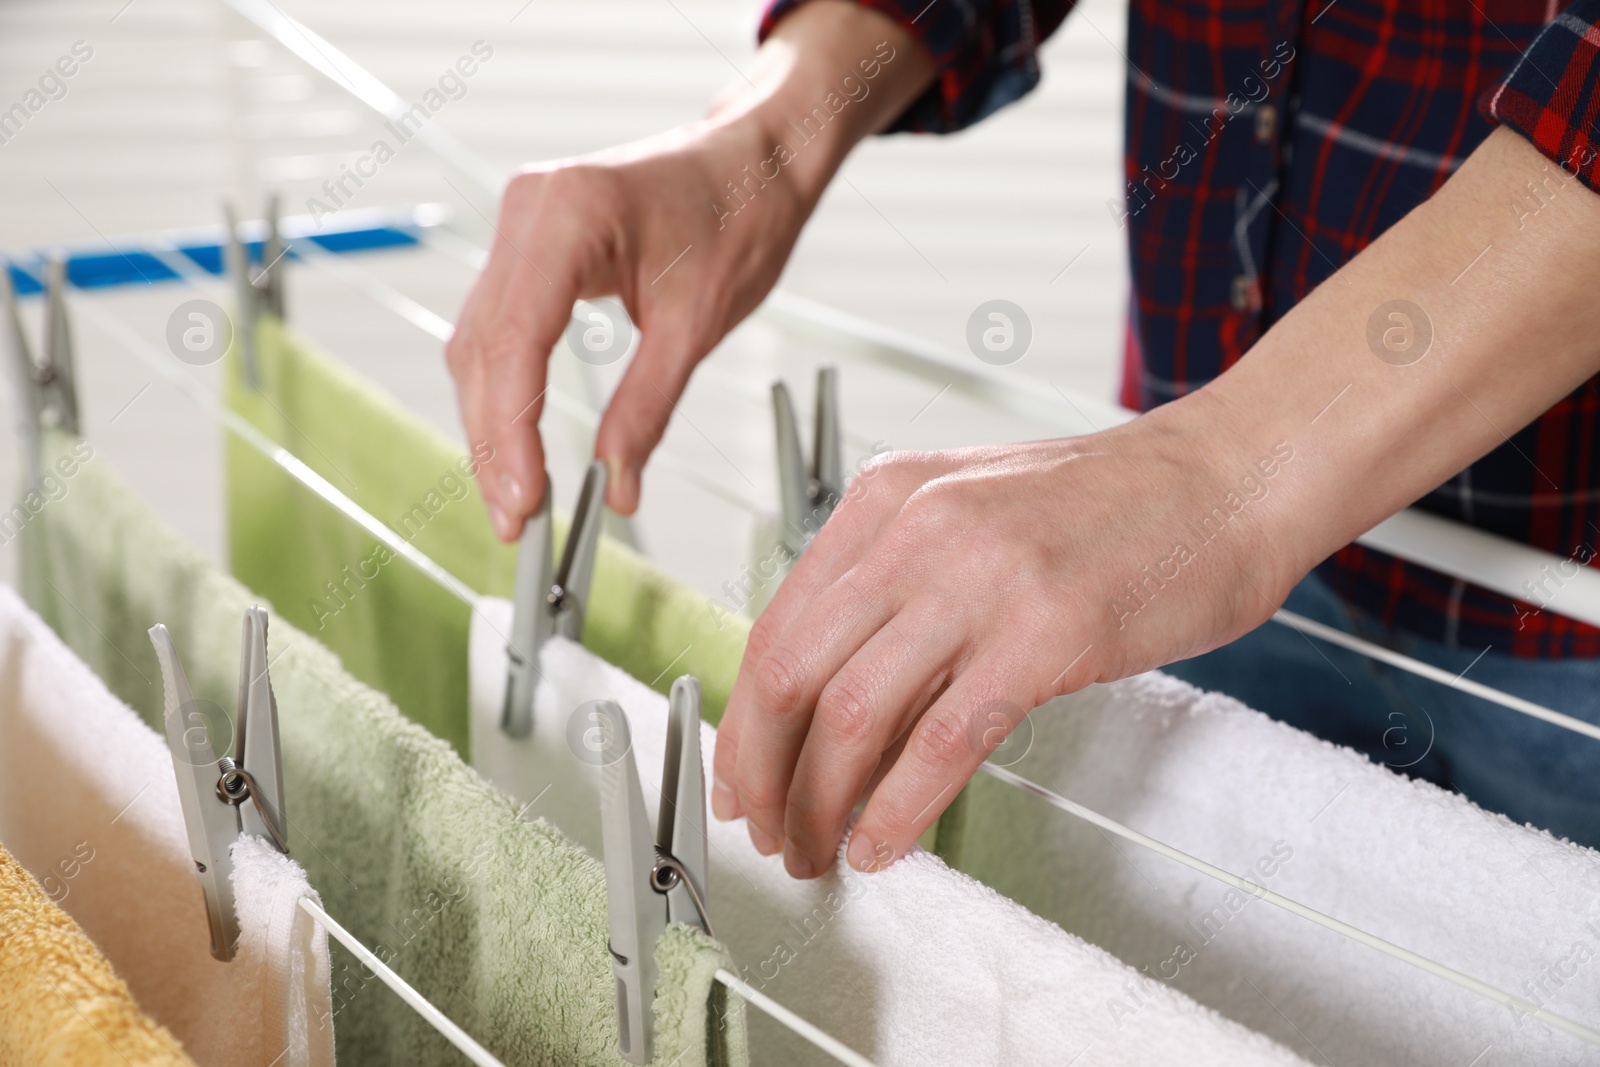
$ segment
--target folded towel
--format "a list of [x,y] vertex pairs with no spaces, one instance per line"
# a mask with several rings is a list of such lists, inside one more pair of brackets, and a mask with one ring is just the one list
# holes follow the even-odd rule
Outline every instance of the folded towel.
[[[326,648],[274,616],[268,651],[279,712],[290,849],[315,884],[329,913],[490,1050],[511,1064],[616,1065],[615,995],[607,939],[603,867],[547,825],[520,820],[517,807],[462,764],[449,746],[399,714],[390,701],[351,678]],[[160,678],[145,630],[159,620],[171,631],[197,699],[232,707],[236,698],[239,624],[244,610],[259,599],[210,565],[152,516],[101,464],[84,467],[70,494],[45,509],[25,531],[21,574],[34,607],[117,694],[152,724],[162,716]],[[333,946],[333,1018],[342,1063],[457,1064],[460,1054],[341,948]],[[742,1015],[716,1016],[712,973],[728,959],[718,944],[679,927],[670,929],[656,948],[666,979],[655,1003],[658,1049],[676,1050],[681,1066],[707,1062],[709,1049],[725,1048],[729,1061],[742,1062]],[[70,446],[66,438],[51,436],[45,455]]]
[[[1600,1028],[1600,855],[1562,842],[1279,723],[1219,694],[1205,694],[1165,675],[1151,674],[1084,691],[1033,712],[1006,753],[1012,770],[1132,827],[1365,930],[1569,1017]],[[1318,1061],[1345,1067],[1407,1063],[1448,1067],[1600,1063],[1600,1049],[1140,849],[1108,839],[1092,826],[982,775],[969,787],[963,810],[945,826],[940,849],[954,865],[1141,969],[1142,990],[1107,1010],[1138,1013],[1145,988],[1177,989]]]
[[[1201,1007],[1171,988],[1152,988],[1133,969],[918,850],[879,874],[865,875],[841,865],[824,878],[802,883],[788,878],[779,857],[762,857],[750,846],[741,823],[712,822],[708,829],[711,860],[709,896],[714,925],[739,962],[744,979],[885,1067],[897,1064],[1072,1064],[1089,1067],[1117,1064],[1304,1064],[1286,1049]],[[665,698],[571,642],[554,638],[542,653],[534,733],[515,742],[497,731],[506,666],[500,637],[511,605],[489,600],[474,619],[472,655],[474,749],[504,773],[509,789],[592,851],[600,851],[597,768],[577,758],[583,724],[570,722],[573,711],[592,698],[616,699],[629,716],[634,754],[652,817],[659,794],[668,707]],[[754,1058],[767,1063],[833,1063],[762,1017],[751,1022]],[[1139,1018],[1124,1023],[1105,1008],[1109,999],[1141,996]],[[703,724],[703,752],[711,752],[716,730]]]
[[199,1063],[329,1067],[333,1061],[327,944],[323,931],[295,903],[312,892],[301,868],[259,839],[249,837],[236,845],[233,883],[241,933],[233,962],[213,960],[203,896],[195,877],[173,767],[165,742],[105,686],[8,587],[0,586],[0,838],[94,940],[151,1015],[171,1030]]
[[0,1063],[45,1067],[186,1067],[194,1065],[177,1040],[140,1010],[126,986],[83,931],[5,848],[0,846]]
[[[231,564],[235,576],[275,604],[284,619],[327,644],[356,678],[388,694],[403,711],[466,754],[468,609],[249,446],[230,436],[226,450]],[[494,538],[472,476],[478,462],[381,392],[270,320],[257,329],[262,391],[247,388],[233,362],[225,375],[229,405],[475,591],[509,595],[517,551]],[[638,677],[670,684],[668,669],[702,678],[707,716],[716,722],[731,689],[748,632],[747,623],[655,569],[615,541],[601,539],[584,636],[585,645]],[[557,535],[565,538],[565,518],[557,518]]]

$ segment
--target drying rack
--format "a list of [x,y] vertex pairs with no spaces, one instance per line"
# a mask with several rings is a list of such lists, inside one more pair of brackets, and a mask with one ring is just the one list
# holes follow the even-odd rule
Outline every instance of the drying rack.
[[[1068,434],[1099,432],[1132,418],[1135,413],[1040,382],[1029,383],[951,355],[933,345],[790,293],[775,291],[755,314],[787,336],[822,342],[833,352],[906,375]],[[457,226],[451,210],[431,204],[404,211],[347,212],[338,226],[317,228],[305,217],[283,219],[286,258],[338,281],[440,342],[448,341],[454,328],[448,321],[383,281],[349,256],[365,251],[428,248],[476,271],[487,253]],[[223,425],[460,601],[477,608],[481,596],[362,508],[290,452],[272,441],[188,374],[175,367],[169,355],[100,302],[81,299],[74,310],[217,418]],[[1597,1030],[1359,929],[1138,832],[996,764],[985,763],[982,771],[1108,832],[1328,929],[1599,1047]],[[1409,508],[1359,537],[1360,543],[1509,596],[1524,597],[1526,577],[1567,562],[1561,557]],[[67,280],[86,293],[129,284],[177,282],[214,295],[225,295],[226,230],[220,227],[121,241],[110,253],[99,247],[64,251]],[[326,41],[264,0],[222,0],[268,36],[382,116],[396,120],[405,108],[400,97]],[[1463,678],[1292,613],[1277,611],[1273,622],[1586,737],[1600,741],[1600,728],[1562,712]],[[311,901],[301,902],[304,909],[476,1064],[499,1062]],[[493,210],[504,175],[431,125],[416,140],[466,183],[462,196],[477,210]],[[853,1067],[871,1062],[725,969],[715,979],[811,1043]],[[1580,567],[1544,605],[1545,610],[1600,626],[1600,573]],[[601,398],[594,378],[580,378],[577,390],[549,389],[547,402],[582,440],[597,428]],[[651,460],[755,518],[771,507],[664,449]],[[18,295],[38,294],[43,287],[42,257],[12,262],[8,269]],[[727,385],[764,404],[764,392],[724,380]],[[257,222],[244,228],[259,247],[268,226]]]

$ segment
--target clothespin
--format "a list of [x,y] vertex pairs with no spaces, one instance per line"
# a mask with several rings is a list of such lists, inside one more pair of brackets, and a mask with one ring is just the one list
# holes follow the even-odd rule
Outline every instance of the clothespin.
[[257,605],[244,612],[233,756],[218,757],[210,733],[217,723],[208,723],[194,697],[167,627],[157,623],[149,631],[163,677],[165,733],[177,780],[192,856],[205,899],[213,957],[223,962],[233,959],[239,930],[231,877],[233,869],[230,847],[243,833],[266,837],[281,852],[288,853],[283,804],[283,781],[276,706],[270,682],[267,653],[267,612]]
[[225,265],[234,282],[238,328],[235,332],[241,343],[241,355],[246,382],[253,388],[259,388],[260,380],[254,329],[255,321],[264,313],[282,319],[284,315],[284,266],[285,250],[278,227],[279,197],[275,194],[268,198],[265,221],[266,234],[262,247],[261,268],[253,267],[231,201],[222,203],[226,228]]
[[626,715],[613,700],[594,701],[581,710],[599,731],[602,772],[600,803],[608,901],[609,945],[617,988],[619,1051],[627,1061],[642,1065],[653,1058],[653,1001],[658,972],[654,954],[657,940],[669,922],[688,923],[715,937],[709,917],[708,874],[704,781],[700,742],[700,685],[693,676],[677,678],[671,692],[659,811],[654,835],[650,832]]
[[842,432],[838,407],[836,367],[819,368],[817,379],[816,411],[812,461],[808,470],[803,459],[796,415],[786,384],[780,380],[772,385],[778,459],[783,542],[794,556],[798,556],[825,522],[843,495]]
[[599,536],[607,478],[605,463],[596,461],[590,464],[576,505],[559,567],[555,566],[550,482],[547,474],[544,500],[537,515],[527,521],[519,545],[513,593],[514,609],[511,640],[508,646],[508,676],[501,728],[509,737],[526,737],[531,733],[534,719],[533,705],[540,649],[549,637],[557,634],[575,640],[581,639]]
[[0,263],[0,297],[4,300],[9,357],[17,388],[21,425],[28,454],[27,476],[32,483],[40,477],[40,434],[44,428],[59,428],[73,434],[79,431],[73,348],[65,298],[66,276],[64,260],[58,257],[46,262],[44,276],[46,305],[41,349],[37,357],[30,348],[22,325],[9,265]]

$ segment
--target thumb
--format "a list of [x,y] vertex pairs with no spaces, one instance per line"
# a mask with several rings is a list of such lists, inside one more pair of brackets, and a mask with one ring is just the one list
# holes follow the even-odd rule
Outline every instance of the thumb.
[[596,437],[596,456],[608,465],[607,504],[620,515],[632,515],[639,505],[642,467],[662,437],[695,365],[704,352],[690,346],[682,332],[669,326],[659,325],[642,336],[639,350],[622,377],[601,420]]

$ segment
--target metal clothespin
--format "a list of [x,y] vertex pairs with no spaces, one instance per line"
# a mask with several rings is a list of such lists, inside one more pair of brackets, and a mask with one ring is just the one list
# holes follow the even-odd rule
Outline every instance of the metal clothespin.
[[4,300],[5,329],[20,411],[19,415],[28,455],[27,478],[35,487],[40,476],[40,435],[45,428],[58,428],[70,433],[80,432],[75,382],[74,355],[65,297],[66,280],[65,261],[57,256],[45,263],[44,282],[46,304],[41,348],[36,357],[29,344],[22,324],[9,264],[0,264],[0,297]]
[[799,556],[825,522],[841,498],[844,490],[841,426],[838,405],[836,368],[828,366],[819,369],[817,377],[816,411],[812,461],[808,469],[803,460],[797,418],[787,386],[782,380],[774,382],[772,390],[776,428],[783,542],[794,556]]
[[588,468],[572,518],[559,566],[555,566],[550,482],[547,473],[545,497],[538,513],[526,523],[520,542],[513,591],[514,609],[511,639],[507,648],[509,671],[500,728],[509,736],[521,738],[531,734],[534,718],[533,707],[540,649],[551,636],[559,635],[575,640],[581,639],[601,525],[608,472],[603,462],[595,461]]
[[283,804],[283,781],[276,706],[270,682],[267,653],[267,612],[254,605],[244,615],[239,676],[239,691],[232,757],[219,757],[213,745],[211,730],[228,726],[223,715],[206,722],[205,707],[195,700],[167,627],[159,623],[149,630],[163,678],[165,731],[177,781],[191,852],[206,904],[213,957],[223,962],[233,959],[239,930],[231,876],[234,867],[229,848],[243,833],[267,837],[281,852],[288,853]]
[[268,198],[265,217],[266,235],[262,246],[261,267],[253,266],[231,202],[222,203],[226,229],[225,266],[234,283],[240,349],[246,382],[253,388],[260,388],[260,377],[254,329],[255,322],[264,313],[281,319],[284,315],[284,268],[282,264],[286,251],[279,232],[279,197],[275,194]]
[[677,678],[671,690],[659,812],[655,832],[651,833],[633,751],[627,716],[613,700],[594,701],[583,710],[599,732],[602,773],[600,800],[604,858],[608,896],[609,944],[617,990],[619,1050],[627,1061],[642,1065],[653,1058],[653,999],[658,976],[655,945],[669,921],[697,926],[715,937],[709,917],[707,844],[704,781],[700,741],[700,684],[693,676]]

